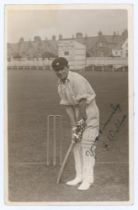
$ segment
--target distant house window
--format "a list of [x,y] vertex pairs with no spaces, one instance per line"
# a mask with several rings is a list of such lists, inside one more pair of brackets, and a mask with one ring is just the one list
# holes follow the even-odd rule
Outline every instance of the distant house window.
[[69,53],[70,52],[66,51],[65,50],[64,55],[69,55]]

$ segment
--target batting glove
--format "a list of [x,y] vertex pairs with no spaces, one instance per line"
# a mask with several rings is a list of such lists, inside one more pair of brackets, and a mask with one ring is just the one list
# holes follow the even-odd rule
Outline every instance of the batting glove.
[[83,120],[78,121],[76,126],[72,128],[72,140],[75,142],[77,142],[81,141],[82,135],[86,125],[85,121],[82,119]]

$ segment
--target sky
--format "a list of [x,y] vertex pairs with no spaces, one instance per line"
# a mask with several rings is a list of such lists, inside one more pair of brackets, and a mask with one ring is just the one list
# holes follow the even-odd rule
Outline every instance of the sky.
[[56,35],[58,37],[59,34],[62,34],[64,38],[68,38],[77,33],[75,32],[81,32],[85,35],[86,34],[89,36],[96,36],[99,31],[102,31],[105,35],[113,34],[114,31],[120,33],[127,28],[127,11],[125,10],[112,9],[108,10],[103,9],[101,10],[84,9],[78,10],[70,9],[72,10],[65,10],[61,9],[55,10],[48,10],[32,9],[26,10],[28,9],[21,9],[19,8],[15,10],[9,10],[6,14],[6,23],[7,37],[7,41],[12,43],[14,42],[18,42],[22,36],[25,40],[33,40],[34,36],[39,36],[43,39],[51,39],[52,35]]

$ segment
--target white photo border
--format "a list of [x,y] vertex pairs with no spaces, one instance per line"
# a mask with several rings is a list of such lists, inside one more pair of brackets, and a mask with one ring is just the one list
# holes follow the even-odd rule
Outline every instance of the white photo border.
[[[15,4],[47,4],[69,4],[75,4],[89,3],[91,4],[95,3],[102,4],[132,4],[134,8],[134,19],[132,29],[134,26],[134,90],[135,98],[134,111],[135,115],[134,134],[135,139],[134,144],[134,155],[135,153],[134,160],[134,187],[135,185],[134,192],[134,203],[130,206],[108,206],[104,205],[88,206],[83,205],[77,207],[75,204],[75,208],[83,208],[104,209],[104,208],[109,209],[128,209],[126,208],[133,209],[138,209],[138,203],[136,198],[138,195],[137,188],[138,190],[138,182],[136,178],[137,178],[138,167],[137,158],[138,158],[137,153],[137,148],[138,144],[136,141],[137,137],[136,139],[138,133],[136,128],[137,122],[137,112],[136,108],[138,104],[137,99],[137,83],[136,79],[138,75],[137,74],[136,69],[138,68],[138,64],[137,60],[138,56],[138,46],[137,49],[138,43],[138,39],[137,41],[138,33],[136,26],[136,20],[138,19],[138,15],[136,11],[138,11],[138,4],[134,1],[118,1],[120,0],[115,1],[107,0],[109,1],[102,0],[104,1],[46,1],[42,0],[38,1],[37,2],[33,0],[25,1],[20,1],[9,0],[5,1],[1,1],[0,14],[0,25],[1,29],[0,40],[1,44],[0,46],[2,46],[0,50],[0,59],[1,63],[0,67],[1,69],[0,74],[0,101],[1,99],[0,108],[0,125],[1,131],[4,131],[4,125],[3,123],[5,106],[4,108],[4,89],[5,85],[4,78],[4,41],[5,37],[4,32],[4,9],[6,5]],[[35,204],[35,206],[30,205],[20,206],[7,206],[7,204],[5,204],[4,196],[4,183],[5,179],[4,174],[4,147],[5,149],[4,140],[4,132],[1,132],[0,137],[1,141],[0,154],[0,158],[1,162],[0,167],[0,171],[2,175],[0,177],[0,184],[1,188],[0,193],[0,207],[2,210],[4,209],[11,208],[15,209],[15,210],[19,208],[28,209],[32,208],[36,209],[37,208],[47,208],[44,206],[39,207],[37,206],[41,204]],[[73,208],[73,206],[48,206],[48,208],[52,209],[59,208]],[[133,59],[133,52],[132,54],[132,61]],[[133,119],[132,122],[133,124]],[[132,133],[133,135],[133,130]]]

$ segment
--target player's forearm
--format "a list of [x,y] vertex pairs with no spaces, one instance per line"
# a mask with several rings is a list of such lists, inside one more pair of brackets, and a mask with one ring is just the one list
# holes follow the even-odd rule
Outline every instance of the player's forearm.
[[70,106],[66,106],[65,109],[66,107],[66,111],[70,120],[71,125],[74,126],[75,126],[76,122],[73,108]]
[[79,103],[79,115],[80,119],[82,119],[86,120],[87,119],[86,108],[87,104],[86,103],[86,99],[81,99]]

